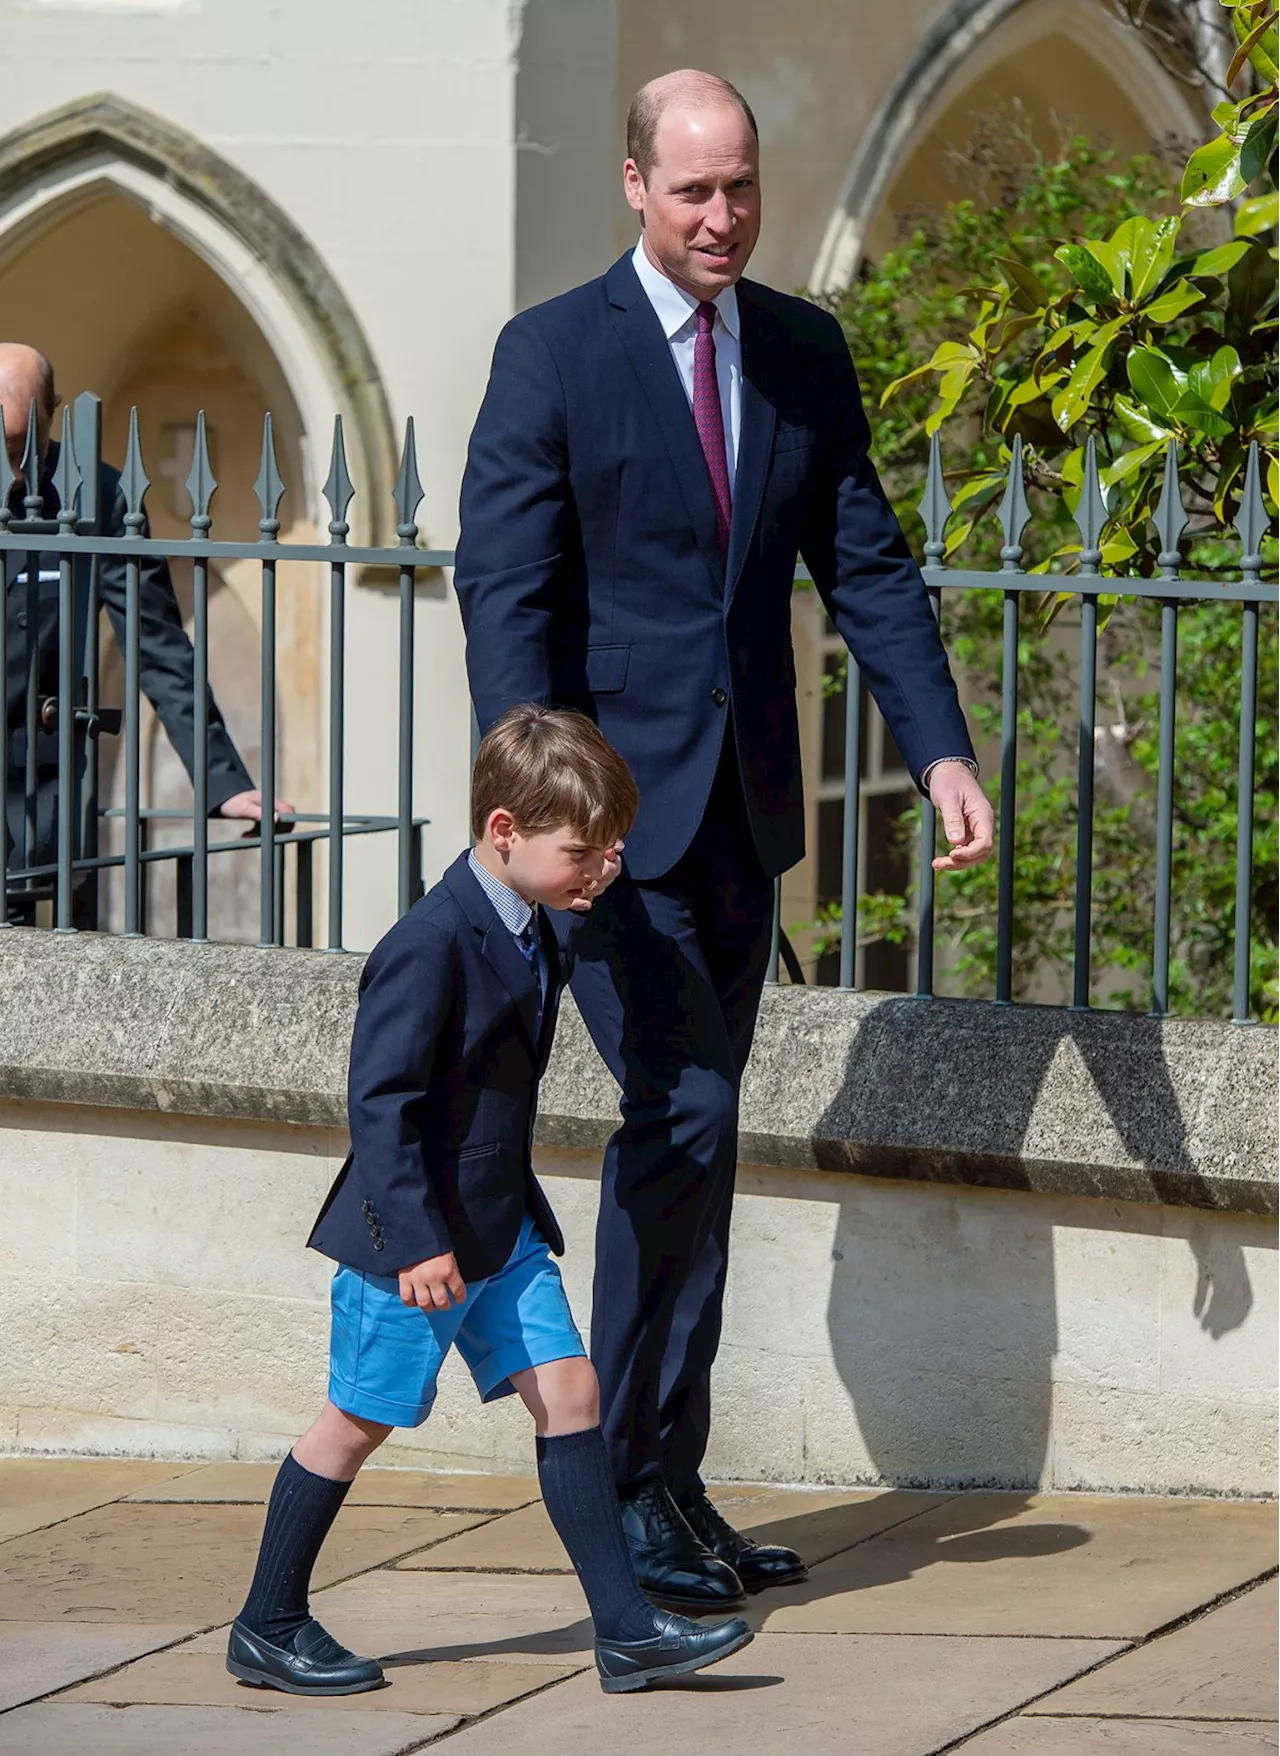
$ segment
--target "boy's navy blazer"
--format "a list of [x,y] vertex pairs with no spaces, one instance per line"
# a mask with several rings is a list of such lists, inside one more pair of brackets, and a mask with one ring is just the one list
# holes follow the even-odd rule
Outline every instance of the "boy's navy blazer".
[[640,788],[640,814],[627,840],[626,871],[639,880],[667,873],[687,849],[704,813],[730,724],[756,846],[769,876],[794,864],[804,853],[804,812],[790,606],[797,553],[804,557],[825,606],[858,662],[913,777],[936,759],[973,752],[924,582],[868,457],[870,434],[847,344],[833,315],[745,278],[737,283],[743,366],[741,428],[727,558],[720,556],[711,483],[669,342],[627,255],[603,277],[514,317],[499,337],[464,476],[454,583],[465,623],[471,692],[482,732],[514,703],[538,702],[582,708],[626,759]]
[[377,945],[363,968],[347,1085],[351,1150],[312,1230],[309,1246],[353,1268],[389,1276],[430,1257],[453,1252],[464,1281],[478,1280],[501,1270],[515,1245],[525,1213],[529,1212],[555,1254],[563,1253],[563,1236],[532,1170],[531,1149],[538,1083],[549,1054],[564,973],[561,953],[545,915],[539,915],[548,982],[540,1029],[536,1028],[539,995],[534,973],[461,855]]

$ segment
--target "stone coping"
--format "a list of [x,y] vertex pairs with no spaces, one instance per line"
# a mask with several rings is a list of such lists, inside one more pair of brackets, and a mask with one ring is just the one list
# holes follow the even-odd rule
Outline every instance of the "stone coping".
[[[740,1159],[746,1163],[1256,1213],[1277,1211],[1276,1031],[1200,1020],[1156,1021],[1132,1015],[782,987],[766,991],[743,1091]],[[0,932],[0,1097],[294,1124],[344,1127],[346,1059],[362,957],[15,929]],[[537,1140],[549,1146],[599,1148],[617,1124],[617,1091],[569,1001],[542,1090]]]

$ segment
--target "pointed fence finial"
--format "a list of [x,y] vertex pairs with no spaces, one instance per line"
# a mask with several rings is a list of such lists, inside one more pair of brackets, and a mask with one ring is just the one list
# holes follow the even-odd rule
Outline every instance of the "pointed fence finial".
[[1265,504],[1261,487],[1258,442],[1252,441],[1250,447],[1240,502],[1234,523],[1242,544],[1241,570],[1247,580],[1259,581],[1262,562],[1261,543],[1268,526]]
[[126,502],[125,524],[127,532],[134,534],[140,532],[145,521],[143,502],[151,483],[144,470],[139,433],[138,412],[136,406],[131,408],[124,466],[121,473],[121,486]]
[[53,483],[58,499],[57,518],[60,530],[69,534],[73,532],[78,521],[80,492],[82,484],[82,477],[75,454],[71,408],[64,407],[61,438]]
[[285,492],[285,485],[279,471],[275,450],[272,414],[268,410],[264,416],[262,449],[259,473],[254,485],[254,491],[260,505],[262,516],[259,521],[259,530],[264,540],[271,541],[279,534],[280,521],[277,515],[280,502]]
[[[6,446],[0,444],[0,532],[7,530],[11,518],[10,497],[16,477],[10,465]],[[4,416],[3,405],[0,405],[0,433],[4,428]]]
[[407,420],[399,470],[393,493],[394,500],[398,516],[397,536],[401,546],[414,546],[417,538],[416,511],[423,498],[423,491],[417,468],[414,419],[411,415]]
[[952,512],[952,504],[945,487],[939,435],[935,432],[931,437],[927,478],[924,493],[919,508],[925,527],[926,537],[924,556],[926,565],[938,565],[944,561],[946,550],[945,537],[946,527]]
[[1075,521],[1081,535],[1082,547],[1079,570],[1086,574],[1098,574],[1101,562],[1101,535],[1107,520],[1107,510],[1100,483],[1097,464],[1095,439],[1090,435],[1086,447],[1084,475]]
[[192,502],[191,527],[194,536],[206,536],[211,527],[210,504],[218,485],[213,473],[208,438],[205,412],[202,408],[197,415],[191,470],[186,481],[186,486]]
[[1023,546],[1020,539],[1031,517],[1023,483],[1023,438],[1018,434],[1014,438],[1005,491],[1000,506],[998,516],[1004,542],[1001,552],[1002,572],[1022,573]]
[[342,418],[340,413],[335,416],[329,473],[322,491],[330,509],[329,535],[333,543],[342,543],[348,535],[350,527],[346,517],[347,509],[354,495],[354,485],[350,476],[346,459]]
[[1170,438],[1167,444],[1162,494],[1152,520],[1161,544],[1158,562],[1164,578],[1174,580],[1178,579],[1181,562],[1180,539],[1188,520],[1181,493],[1176,440]]
[[39,446],[39,422],[37,402],[33,396],[29,404],[27,427],[21,466],[24,479],[24,492],[23,503],[25,516],[29,519],[40,517],[43,505],[43,498],[40,485],[41,465]]

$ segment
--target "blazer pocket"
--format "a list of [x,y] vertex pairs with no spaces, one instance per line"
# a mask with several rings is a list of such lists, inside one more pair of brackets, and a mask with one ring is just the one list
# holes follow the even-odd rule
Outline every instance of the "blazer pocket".
[[622,691],[625,687],[631,650],[630,645],[608,645],[587,648],[585,669],[587,688],[592,694],[602,694]]
[[494,1154],[500,1149],[498,1141],[464,1146],[459,1149],[455,1156],[459,1163]]
[[773,447],[775,457],[786,453],[811,449],[815,442],[815,436],[811,430],[800,428],[785,428],[776,432]]

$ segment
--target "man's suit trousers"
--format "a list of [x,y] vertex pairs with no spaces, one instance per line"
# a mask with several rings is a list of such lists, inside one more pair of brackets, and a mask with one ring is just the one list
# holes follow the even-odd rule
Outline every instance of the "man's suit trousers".
[[676,1491],[696,1484],[710,1426],[710,1372],[719,1342],[737,1149],[738,1096],[766,972],[771,932],[773,886],[762,870],[747,819],[730,728],[717,777],[694,842],[669,874],[639,883],[620,876],[586,916],[560,914],[556,927],[574,959],[571,989],[594,1042],[622,1088],[622,1123],[605,1150],[596,1249],[591,1354],[600,1378],[603,1428],[621,1489],[659,1475]]

